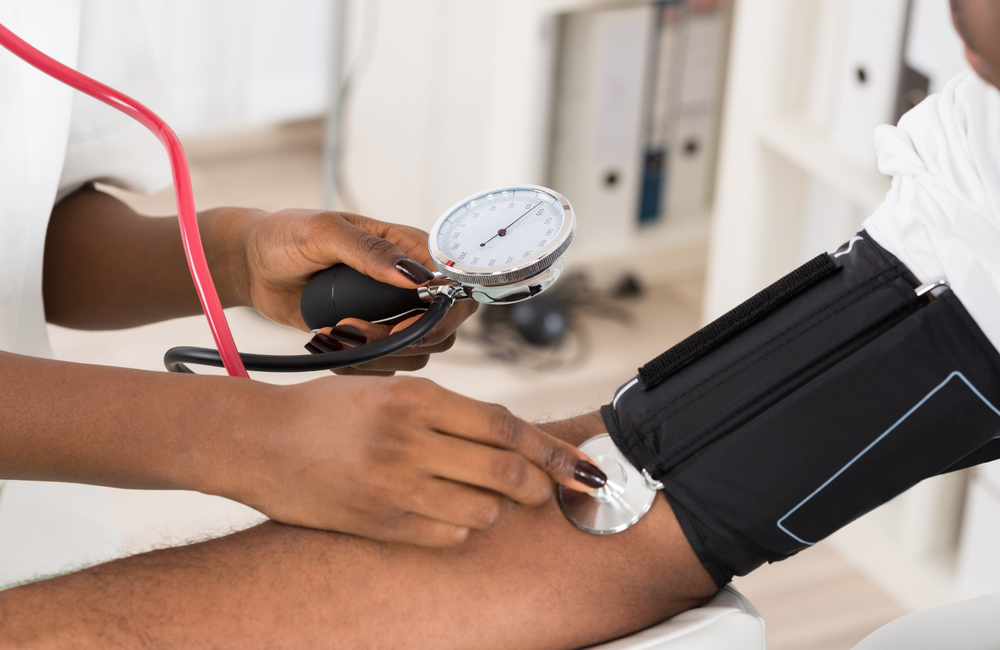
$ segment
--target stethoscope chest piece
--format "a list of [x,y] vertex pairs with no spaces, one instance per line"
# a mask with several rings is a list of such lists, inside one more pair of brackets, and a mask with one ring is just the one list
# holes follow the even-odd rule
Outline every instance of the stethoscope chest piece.
[[614,534],[628,529],[640,520],[651,507],[657,491],[620,451],[608,434],[601,434],[584,442],[579,448],[589,456],[608,477],[608,483],[593,494],[579,492],[560,486],[558,492],[560,505],[567,518],[580,529],[595,534]]

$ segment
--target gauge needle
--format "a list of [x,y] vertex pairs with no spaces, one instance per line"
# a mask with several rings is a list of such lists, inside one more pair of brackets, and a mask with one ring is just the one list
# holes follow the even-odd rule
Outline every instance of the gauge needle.
[[483,247],[488,243],[498,236],[502,237],[506,235],[508,229],[512,227],[515,223],[528,214],[538,206],[543,201],[540,201],[537,203],[524,213],[512,222],[505,228],[498,230],[497,234],[492,237],[485,242],[481,243],[480,246]]

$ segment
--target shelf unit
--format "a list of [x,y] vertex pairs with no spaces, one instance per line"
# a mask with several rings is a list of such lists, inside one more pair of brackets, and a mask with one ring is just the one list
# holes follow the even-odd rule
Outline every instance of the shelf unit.
[[[831,251],[852,236],[883,200],[891,180],[878,172],[871,136],[877,123],[892,120],[873,109],[859,120],[857,106],[845,106],[844,92],[852,93],[850,101],[890,110],[897,80],[884,75],[899,68],[907,6],[905,0],[852,1],[836,0],[737,0],[734,16],[715,203],[711,229],[703,321],[713,319],[825,249]],[[905,607],[917,610],[964,597],[955,568],[967,479],[965,472],[928,480],[836,533],[829,541],[836,550]],[[848,43],[853,11],[864,10],[890,21],[895,11],[897,30],[885,28],[885,42],[875,44],[886,55],[882,61],[867,61],[867,74],[859,74],[860,64]],[[869,86],[844,88],[855,81]]]
[[[553,74],[554,15],[591,9],[651,4],[652,0],[510,0],[504,3],[457,3],[451,0],[384,0],[377,15],[367,15],[359,0],[347,1],[345,71],[361,70],[343,109],[342,139],[334,144],[342,149],[341,178],[343,185],[338,207],[428,230],[441,213],[458,199],[484,188],[519,183],[546,184]],[[712,210],[707,205],[640,228],[614,242],[582,238],[567,254],[567,272],[585,271],[598,283],[616,281],[624,273],[634,273],[651,286],[683,274],[703,272]],[[361,53],[373,39],[378,39],[368,60]]]
[[801,116],[785,116],[775,118],[762,124],[758,135],[760,143],[813,178],[821,181],[866,212],[871,212],[881,203],[890,186],[890,180],[870,165],[857,159],[836,145],[825,130]]
[[[734,0],[715,195],[712,208],[670,217],[661,224],[636,230],[625,242],[575,246],[567,256],[567,271],[583,269],[606,280],[629,270],[651,283],[700,268],[708,250],[704,321],[715,318],[819,252],[849,239],[883,198],[890,181],[878,172],[870,145],[873,129],[885,116],[839,125],[844,75],[852,72],[845,48],[853,10],[878,8],[883,19],[906,6],[906,0]],[[510,0],[504,3],[458,3],[451,0],[383,0],[378,26],[378,46],[355,85],[345,113],[344,162],[348,207],[374,217],[426,228],[457,198],[488,187],[521,182],[544,183],[550,73],[551,15],[598,6],[636,4],[595,0]],[[928,482],[834,536],[835,546],[908,607],[928,606],[957,596],[953,566],[965,481],[962,475]],[[893,98],[875,97],[896,83],[884,76],[899,67],[904,22],[898,17],[880,47],[897,58],[871,64],[871,97],[858,93],[857,104],[876,106]],[[356,50],[366,31],[362,11],[350,10],[347,70],[356,69]]]

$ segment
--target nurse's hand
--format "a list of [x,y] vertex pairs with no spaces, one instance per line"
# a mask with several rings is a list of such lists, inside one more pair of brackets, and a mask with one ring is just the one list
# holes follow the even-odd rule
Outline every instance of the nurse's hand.
[[[427,249],[428,234],[416,228],[382,222],[355,214],[312,210],[284,210],[270,214],[247,209],[222,208],[203,214],[211,224],[208,230],[212,249],[225,251],[222,276],[234,303],[252,307],[275,322],[308,331],[300,312],[301,293],[308,281],[316,272],[342,262],[382,282],[405,288],[414,288],[432,279],[430,254]],[[338,371],[339,374],[391,374],[397,370],[414,370],[425,366],[431,353],[447,350],[453,345],[457,327],[474,312],[477,306],[474,301],[461,301],[453,306],[446,317],[418,345],[372,363]],[[354,334],[370,341],[378,340],[410,324],[412,320],[392,328],[351,320]]]
[[235,449],[227,449],[225,467],[214,466],[211,479],[219,484],[199,489],[241,501],[284,523],[343,532],[379,540],[404,542],[427,546],[453,546],[465,540],[472,529],[485,529],[498,522],[504,497],[526,506],[540,506],[552,496],[552,479],[582,492],[600,486],[604,478],[578,449],[521,420],[502,407],[469,399],[421,378],[331,377],[291,386],[260,387],[250,431],[241,433]]

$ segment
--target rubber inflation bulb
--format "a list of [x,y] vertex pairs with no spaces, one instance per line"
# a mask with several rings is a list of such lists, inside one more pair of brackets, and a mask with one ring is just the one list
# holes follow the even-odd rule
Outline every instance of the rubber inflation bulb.
[[310,279],[303,291],[300,307],[305,324],[312,330],[333,326],[345,318],[356,318],[371,322],[387,320],[414,310],[427,308],[427,304],[421,300],[416,290],[400,288],[380,282],[344,264],[339,264],[319,272]]

